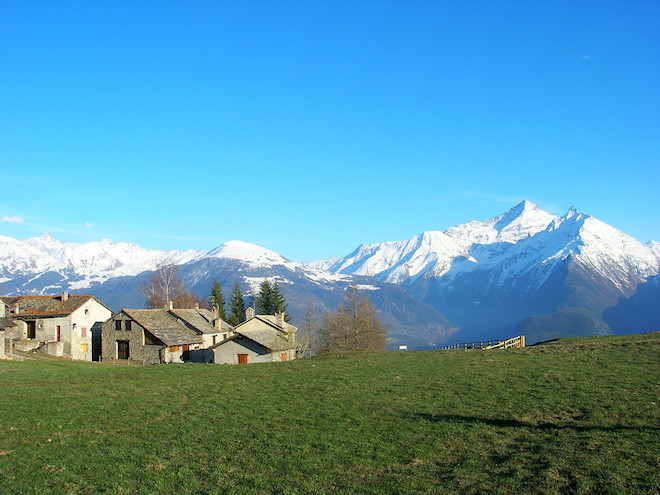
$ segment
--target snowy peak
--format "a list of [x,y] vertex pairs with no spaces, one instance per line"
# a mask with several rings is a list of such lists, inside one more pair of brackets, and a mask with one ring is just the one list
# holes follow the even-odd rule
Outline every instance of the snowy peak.
[[58,273],[63,280],[67,280],[68,287],[73,290],[88,287],[95,282],[102,282],[110,278],[125,276],[132,276],[147,270],[152,270],[161,263],[182,264],[200,255],[198,251],[175,251],[169,252],[146,249],[134,244],[116,242],[106,239],[100,241],[81,244],[58,241],[45,232],[42,236],[21,241],[6,237],[0,237],[0,269],[4,278],[10,280],[18,276],[36,277],[49,272]]
[[227,242],[216,248],[206,253],[205,257],[213,258],[237,260],[255,266],[262,266],[266,267],[276,265],[285,265],[291,262],[277,253],[260,246],[241,241],[233,240]]
[[505,213],[489,220],[483,221],[471,221],[448,229],[444,232],[468,249],[475,244],[490,244],[498,242],[505,242],[514,243],[531,236],[545,229],[556,217],[542,210],[536,205],[528,201],[523,201]]
[[496,217],[493,227],[498,233],[497,237],[497,241],[504,242],[515,242],[533,235],[545,229],[556,217],[538,208],[538,206],[526,200],[521,203],[499,217]]
[[561,217],[554,216],[528,201],[523,201],[506,212],[486,221],[470,221],[446,230],[425,232],[408,240],[361,246],[347,257],[328,265],[331,271],[348,274],[369,275],[389,282],[409,284],[422,276],[440,278],[446,275],[450,278],[460,273],[480,271],[498,273],[491,278],[499,284],[525,273],[534,273],[538,283],[542,283],[553,268],[570,255],[575,255],[577,260],[613,280],[620,287],[637,283],[641,278],[658,273],[660,248],[655,244],[644,245],[614,228],[572,207]]

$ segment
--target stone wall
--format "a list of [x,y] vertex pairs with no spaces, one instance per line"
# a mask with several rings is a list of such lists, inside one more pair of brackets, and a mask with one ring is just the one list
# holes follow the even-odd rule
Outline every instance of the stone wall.
[[[118,358],[118,341],[128,342],[130,360],[141,361],[155,364],[163,362],[167,353],[164,345],[145,345],[144,336],[144,329],[136,322],[129,317],[125,313],[120,312],[107,321],[102,325],[101,336],[102,350],[101,355],[103,361],[108,362]],[[120,330],[116,330],[116,320],[121,321]],[[127,321],[130,321],[130,330],[127,330]],[[161,353],[163,357],[161,361]]]

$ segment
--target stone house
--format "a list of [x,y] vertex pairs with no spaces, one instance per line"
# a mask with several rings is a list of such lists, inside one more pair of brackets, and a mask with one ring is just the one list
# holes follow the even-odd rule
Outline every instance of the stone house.
[[296,337],[298,328],[284,321],[284,314],[270,315],[255,315],[251,307],[246,312],[246,321],[236,326],[233,333],[224,340],[209,348],[214,352],[214,362],[218,364],[243,364],[263,362],[285,361],[295,359],[297,350]]
[[111,316],[112,311],[91,295],[71,295],[64,292],[58,296],[16,296],[0,298],[0,316],[8,319],[15,324],[14,335],[21,340],[15,345],[25,350],[38,348],[45,353],[55,356],[64,356],[79,360],[92,360],[92,332]]
[[203,349],[229,336],[233,328],[207,310],[195,309],[122,309],[102,325],[101,335],[102,345],[102,360],[107,361],[118,359],[130,359],[154,364],[159,363],[181,363],[189,351]]
[[208,348],[225,339],[233,333],[233,327],[219,317],[219,313],[210,311],[205,309],[195,308],[197,309],[170,309],[169,313],[174,316],[186,325],[191,330],[202,337],[202,348]]

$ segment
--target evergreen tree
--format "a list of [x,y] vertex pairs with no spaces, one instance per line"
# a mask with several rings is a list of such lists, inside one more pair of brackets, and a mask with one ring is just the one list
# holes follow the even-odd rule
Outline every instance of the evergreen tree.
[[216,278],[214,281],[211,293],[208,299],[211,308],[218,308],[219,316],[223,321],[227,321],[224,296],[223,296],[221,287],[219,283]]
[[246,320],[245,311],[245,304],[240,288],[238,281],[237,281],[234,287],[233,292],[230,299],[229,308],[230,312],[229,317],[229,322],[232,326],[236,326]]
[[273,314],[284,313],[284,318],[287,323],[290,323],[291,318],[287,311],[288,306],[284,297],[284,296],[280,290],[279,285],[276,280],[272,286],[271,295],[271,303],[273,312],[269,314]]
[[260,291],[256,298],[256,313],[262,315],[269,315],[274,314],[273,295],[273,288],[267,279],[264,279],[260,287]]

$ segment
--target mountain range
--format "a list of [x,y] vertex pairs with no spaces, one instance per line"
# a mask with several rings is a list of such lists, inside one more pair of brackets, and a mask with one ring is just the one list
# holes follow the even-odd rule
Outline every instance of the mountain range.
[[523,332],[529,342],[571,335],[596,335],[660,330],[660,242],[643,244],[611,226],[573,208],[560,217],[549,214],[526,200],[502,214],[487,221],[472,221],[441,231],[427,231],[407,240],[362,245],[347,256],[306,264],[290,261],[273,251],[240,241],[230,241],[210,251],[153,251],[136,245],[105,240],[84,244],[61,242],[48,235],[22,241],[0,236],[0,292],[7,295],[26,293],[53,293],[64,290],[94,294],[110,308],[140,307],[145,303],[138,288],[159,264],[176,264],[187,288],[201,297],[206,297],[215,278],[220,282],[227,296],[236,280],[252,296],[264,278],[280,283],[295,322],[311,301],[319,312],[337,307],[348,284],[357,283],[375,304],[382,319],[389,325],[392,345],[405,342],[411,348],[432,347],[450,342],[504,338]]

